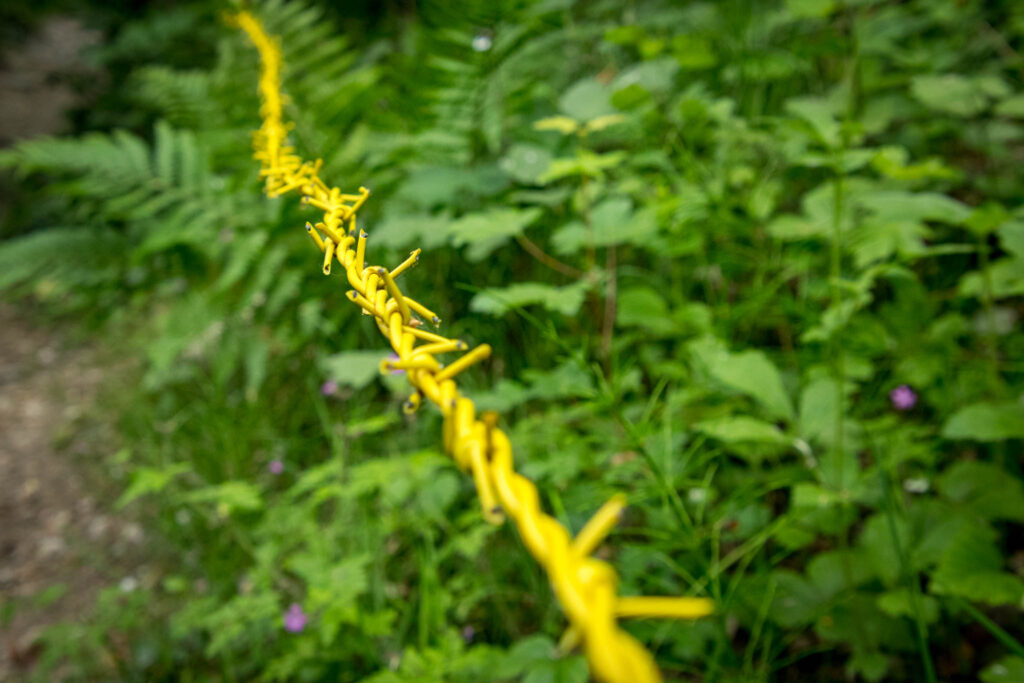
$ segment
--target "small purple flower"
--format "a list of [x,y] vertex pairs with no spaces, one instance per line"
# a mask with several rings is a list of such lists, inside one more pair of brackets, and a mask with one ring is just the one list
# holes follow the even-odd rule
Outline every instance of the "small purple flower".
[[267,469],[271,474],[275,475],[279,475],[283,473],[284,469],[284,463],[279,459],[274,459],[268,463]]
[[473,626],[467,624],[462,630],[461,634],[465,642],[468,643],[472,642],[475,634],[475,630]]
[[893,389],[890,393],[890,399],[895,409],[902,411],[906,411],[911,409],[916,405],[917,399],[917,395],[909,386],[904,384]]
[[326,380],[322,385],[320,390],[322,395],[327,396],[332,396],[338,393],[338,383],[333,380]]
[[292,603],[284,616],[284,626],[285,630],[291,633],[299,633],[303,630],[307,622],[307,617],[298,603]]

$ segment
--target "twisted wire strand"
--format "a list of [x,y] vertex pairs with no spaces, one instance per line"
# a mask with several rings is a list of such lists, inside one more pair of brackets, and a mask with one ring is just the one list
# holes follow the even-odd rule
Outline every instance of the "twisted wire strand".
[[608,563],[589,557],[619,520],[626,499],[618,493],[601,508],[575,538],[555,519],[541,510],[537,487],[514,470],[511,441],[497,425],[495,413],[476,414],[474,403],[459,392],[454,378],[459,372],[490,356],[491,347],[484,343],[444,366],[436,356],[468,349],[464,342],[424,330],[420,317],[438,326],[439,316],[401,291],[395,278],[419,261],[419,248],[394,269],[364,264],[367,233],[357,228],[356,213],[371,194],[364,186],[354,195],[326,185],[318,174],[322,161],[304,162],[286,140],[290,127],[282,118],[281,50],[253,14],[243,11],[232,19],[250,37],[261,58],[259,85],[261,126],[254,136],[254,158],[260,162],[266,193],[270,198],[297,191],[303,202],[324,212],[322,221],[304,226],[323,256],[322,272],[328,276],[335,261],[341,265],[352,288],[346,296],[372,318],[399,358],[381,361],[380,372],[403,369],[414,391],[403,408],[413,413],[425,397],[443,413],[443,445],[459,467],[472,475],[486,521],[501,524],[506,513],[515,524],[526,548],[546,571],[556,597],[570,622],[560,646],[563,650],[582,645],[594,677],[611,683],[656,683],[662,679],[650,652],[617,625],[618,617],[654,617],[694,619],[712,612],[712,601],[703,598],[617,596],[617,575]]

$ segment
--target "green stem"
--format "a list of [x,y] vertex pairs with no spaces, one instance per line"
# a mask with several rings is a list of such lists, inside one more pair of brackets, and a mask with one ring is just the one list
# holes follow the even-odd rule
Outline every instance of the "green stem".
[[642,456],[651,470],[669,505],[683,528],[687,530],[692,536],[695,532],[694,524],[677,492],[668,480],[660,465],[646,447],[636,428],[620,411],[616,411],[616,418],[628,435],[632,445]]
[[998,348],[996,336],[994,301],[994,286],[991,275],[989,247],[984,236],[979,234],[978,239],[979,267],[982,285],[982,303],[985,315],[987,329],[984,337],[987,355],[989,359],[991,388],[998,394],[1002,394],[1002,383],[1000,379]]
[[983,613],[965,600],[956,597],[955,602],[962,607],[991,634],[1001,643],[1018,656],[1024,657],[1024,644],[1021,643]]
[[[837,490],[841,492],[845,489],[845,452],[844,448],[845,426],[844,396],[845,382],[845,361],[841,330],[837,330],[833,335],[832,341],[836,380],[834,427],[834,445],[838,470],[836,480]],[[833,235],[831,249],[830,267],[831,305],[832,309],[838,311],[842,304],[842,289],[841,285],[842,267],[841,255],[842,240],[843,177],[838,171],[834,180],[833,205]]]
[[606,251],[606,270],[608,279],[606,284],[604,308],[602,320],[601,341],[601,353],[605,376],[610,378],[612,373],[611,358],[611,352],[617,309],[617,257],[615,245],[610,245]]
[[893,484],[892,472],[887,474],[881,463],[878,469],[886,499],[886,510],[887,520],[892,542],[899,560],[903,576],[909,585],[911,598],[911,608],[914,618],[917,645],[928,683],[936,683],[936,677],[928,643],[929,638],[926,624],[922,615],[920,586],[916,574],[911,568],[899,536],[896,521],[895,500],[892,494]]
[[333,426],[327,406],[324,399],[310,382],[310,386],[314,399],[314,408],[321,428],[327,437],[331,450],[331,454],[338,459],[341,466],[340,471],[344,472],[346,445],[342,437],[338,435]]

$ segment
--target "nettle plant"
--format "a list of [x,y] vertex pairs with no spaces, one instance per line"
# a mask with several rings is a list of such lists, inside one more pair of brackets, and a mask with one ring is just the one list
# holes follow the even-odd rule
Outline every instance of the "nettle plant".
[[[503,411],[521,472],[537,484],[544,507],[574,532],[617,490],[632,502],[605,553],[619,571],[621,594],[707,595],[717,613],[693,625],[637,621],[625,627],[651,648],[665,677],[710,679],[1018,680],[1024,667],[1020,525],[1024,522],[1021,298],[1024,294],[1024,215],[1017,161],[1024,136],[1019,57],[1024,24],[1018,2],[741,2],[719,3],[482,3],[458,9],[426,4],[402,29],[349,38],[319,11],[300,3],[260,3],[256,10],[284,52],[291,136],[304,158],[324,157],[323,177],[362,180],[375,194],[361,214],[381,262],[396,263],[421,245],[432,265],[403,274],[461,339],[491,341],[494,360],[465,377],[466,392],[480,408]],[[327,280],[310,276],[308,239],[297,227],[316,216],[289,202],[263,200],[249,153],[258,66],[244,41],[225,28],[209,51],[216,61],[186,70],[151,61],[128,78],[133,131],[30,141],[2,153],[0,163],[47,185],[28,191],[27,234],[0,244],[0,285],[64,310],[100,319],[145,355],[140,380],[114,397],[125,448],[108,462],[130,502],[174,550],[141,591],[103,596],[96,621],[51,631],[47,657],[88,677],[193,674],[288,680],[586,680],[587,666],[553,641],[565,626],[546,581],[509,528],[483,524],[474,492],[436,448],[441,418],[425,410],[412,422],[402,416],[406,377],[379,373],[375,334]],[[132,34],[158,35],[159,16]]]

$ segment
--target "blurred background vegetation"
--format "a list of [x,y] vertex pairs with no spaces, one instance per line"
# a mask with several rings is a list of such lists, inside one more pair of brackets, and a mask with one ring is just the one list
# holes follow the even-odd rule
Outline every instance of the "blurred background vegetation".
[[[545,507],[574,531],[615,491],[626,492],[632,507],[601,553],[621,572],[621,593],[711,596],[719,611],[698,623],[629,622],[670,680],[1024,681],[1024,401],[1024,89],[1024,5],[1009,0],[545,1],[277,2],[251,5],[284,48],[294,141],[304,158],[324,158],[323,177],[343,188],[373,188],[363,212],[373,263],[396,264],[415,246],[425,252],[405,287],[443,317],[446,334],[495,346],[494,360],[465,376],[472,398],[502,413],[522,472],[538,483]],[[113,426],[112,440],[96,444],[89,468],[113,513],[134,516],[146,528],[150,571],[139,581],[102,590],[89,618],[51,624],[42,634],[39,661],[19,675],[38,680],[585,681],[587,669],[579,655],[555,656],[563,620],[542,574],[511,529],[482,522],[471,483],[439,452],[440,418],[430,410],[403,417],[404,377],[377,374],[385,346],[373,326],[344,298],[345,283],[323,277],[302,226],[311,214],[291,199],[264,199],[249,145],[258,120],[256,52],[224,19],[226,3],[35,2],[4,2],[0,42],[11,59],[48,17],[75,15],[101,37],[83,54],[66,136],[6,141],[0,254],[0,288],[30,314],[116,355],[92,418]],[[33,609],[33,601],[6,595],[2,618]]]

